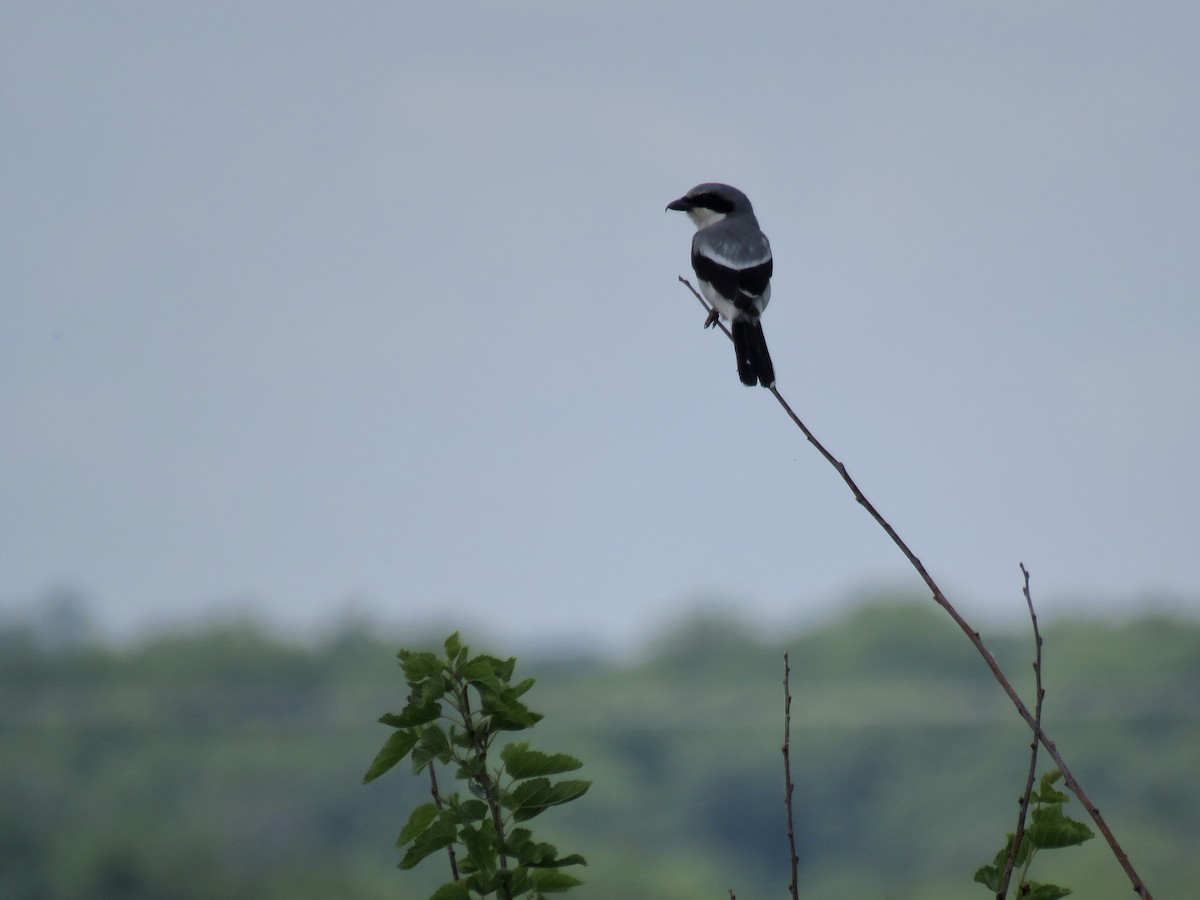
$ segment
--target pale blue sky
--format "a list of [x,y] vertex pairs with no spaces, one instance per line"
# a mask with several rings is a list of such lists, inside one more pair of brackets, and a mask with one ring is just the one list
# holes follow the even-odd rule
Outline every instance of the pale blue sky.
[[520,642],[558,635],[617,644],[702,597],[723,596],[764,624],[825,612],[863,584],[918,585],[901,557],[763,391],[742,388],[723,337],[702,330],[703,312],[674,279],[687,271],[691,224],[663,206],[698,181],[727,180],[750,194],[777,255],[773,299],[764,321],[782,391],[973,618],[1021,608],[1018,560],[1029,565],[1043,610],[1130,607],[1160,594],[1199,606],[1200,389],[1200,7],[1186,2],[744,3],[547,3],[10,3],[0,14],[0,419],[0,610],[24,610],[58,584],[83,589],[108,627],[121,632],[245,606],[298,628],[329,621],[349,604],[392,621],[486,622]]

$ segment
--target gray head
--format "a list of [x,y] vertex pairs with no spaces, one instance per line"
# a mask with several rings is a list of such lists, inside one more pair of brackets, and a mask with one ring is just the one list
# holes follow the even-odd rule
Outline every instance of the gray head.
[[685,211],[699,229],[713,224],[731,215],[746,215],[753,216],[753,208],[747,196],[739,190],[729,185],[721,183],[703,183],[692,188],[682,197],[668,204],[667,210]]

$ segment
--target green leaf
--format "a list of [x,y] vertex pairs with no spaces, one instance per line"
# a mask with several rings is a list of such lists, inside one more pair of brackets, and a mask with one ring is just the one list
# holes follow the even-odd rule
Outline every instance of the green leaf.
[[1048,884],[1039,884],[1035,882],[1027,882],[1028,890],[1020,895],[1025,900],[1060,900],[1074,892],[1070,889]]
[[484,654],[471,661],[487,665],[496,678],[505,683],[510,681],[517,661],[515,657],[502,660],[496,657]]
[[1035,809],[1030,816],[1032,820],[1026,830],[1026,835],[1034,847],[1044,849],[1052,849],[1079,845],[1095,836],[1093,832],[1085,825],[1066,816],[1058,805]]
[[528,742],[508,744],[501,752],[501,758],[505,765],[506,772],[513,778],[517,780],[540,776],[553,775],[575,770],[582,767],[582,762],[575,758],[566,754],[548,754],[531,749]]
[[586,793],[590,787],[591,781],[580,779],[559,781],[552,787],[550,805],[560,805],[574,800]]
[[457,656],[465,649],[462,644],[459,631],[455,631],[444,641],[444,647],[448,660],[453,664]]
[[1062,779],[1063,775],[1061,771],[1057,769],[1052,769],[1043,774],[1039,781],[1042,788],[1047,788],[1052,786]]
[[[485,897],[498,892],[502,883],[510,879],[512,873],[508,870],[494,870],[488,873],[475,872],[465,879],[473,892]],[[460,865],[460,874],[462,869]]]
[[543,777],[525,781],[512,790],[505,794],[502,805],[514,811],[529,806],[543,806],[550,796],[551,784],[549,779]]
[[521,730],[531,727],[544,717],[540,714],[532,712],[513,696],[511,691],[495,692],[480,688],[481,711],[492,719],[491,726],[497,730]]
[[466,882],[460,881],[448,883],[439,888],[435,893],[430,896],[429,900],[470,900],[470,889]]
[[525,694],[535,683],[535,678],[528,678],[511,687],[514,697],[519,697]]
[[522,783],[501,799],[505,807],[512,810],[514,821],[525,821],[538,815],[548,807],[565,803],[575,799],[587,791],[591,782],[584,780],[568,780],[552,784],[547,778],[535,778]]
[[401,667],[409,684],[414,686],[441,672],[443,665],[442,661],[433,653],[424,651],[417,651],[401,650],[398,654]]
[[477,756],[469,756],[465,758],[459,757],[460,764],[455,773],[455,779],[462,781],[471,781],[472,783],[485,771],[486,767],[485,761]]
[[998,867],[994,865],[986,865],[979,868],[975,873],[973,877],[973,881],[981,884],[994,892],[999,892],[1003,871],[1003,866]]
[[559,870],[551,869],[547,870],[537,870],[531,873],[531,881],[534,888],[543,893],[562,893],[582,884],[581,880]]
[[467,856],[478,872],[485,876],[489,876],[497,870],[496,835],[490,821],[479,827],[464,826],[459,830],[460,839],[466,850]]
[[417,684],[413,684],[413,694],[410,700],[410,704],[424,706],[431,704],[440,704],[452,690],[452,683],[443,671]]
[[502,689],[508,679],[498,673],[495,659],[487,656],[479,656],[465,662],[458,670],[461,678],[473,687],[481,690],[485,689],[498,690]]
[[[995,855],[994,864],[1002,873],[1007,864],[1008,857],[1011,850],[1014,837],[1014,833],[1008,833],[1004,847]],[[1023,834],[1021,846],[1016,855],[1013,866],[1019,866],[1023,865],[1034,848],[1027,835]]]
[[586,859],[581,854],[571,854],[567,856],[559,858],[554,862],[554,867],[563,867],[571,865],[587,865]]
[[486,803],[481,800],[472,799],[459,803],[454,803],[451,808],[455,821],[461,824],[471,823],[480,821],[488,817],[489,811]]
[[450,746],[446,734],[439,728],[435,726],[429,726],[422,730],[416,747],[412,751],[413,772],[421,772],[432,760],[436,759],[444,763],[448,762],[450,757]]
[[1070,802],[1069,795],[1056,789],[1043,786],[1032,793],[1030,799],[1032,804],[1053,805],[1059,805]]
[[413,868],[423,859],[431,854],[452,844],[456,838],[456,831],[452,823],[444,820],[438,820],[415,838],[397,867],[405,870]]
[[369,783],[388,771],[408,754],[418,739],[418,734],[411,731],[396,731],[388,737],[383,746],[373,760],[363,778],[363,783]]
[[379,723],[395,728],[405,728],[427,724],[438,719],[442,712],[440,703],[435,702],[420,704],[409,703],[399,714],[393,713],[386,713],[378,719]]
[[503,870],[497,873],[496,884],[498,890],[503,884],[508,886],[509,893],[515,897],[527,894],[530,889],[530,881],[529,872],[521,867],[507,870]]
[[1039,788],[1031,794],[1031,803],[1059,804],[1071,801],[1069,795],[1052,787],[1063,777],[1061,771],[1054,769],[1044,774],[1039,781]]
[[556,847],[550,843],[529,841],[519,849],[518,859],[521,864],[533,867],[547,867],[554,866],[558,860],[558,852]]
[[419,806],[414,809],[396,841],[397,846],[402,846],[413,840],[428,828],[439,815],[437,805],[431,802]]

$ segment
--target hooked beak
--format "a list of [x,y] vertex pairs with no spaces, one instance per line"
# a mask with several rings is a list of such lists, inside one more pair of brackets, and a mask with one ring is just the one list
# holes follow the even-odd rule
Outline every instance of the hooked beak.
[[688,211],[692,209],[692,204],[686,197],[682,197],[673,201],[667,205],[666,210],[681,211]]

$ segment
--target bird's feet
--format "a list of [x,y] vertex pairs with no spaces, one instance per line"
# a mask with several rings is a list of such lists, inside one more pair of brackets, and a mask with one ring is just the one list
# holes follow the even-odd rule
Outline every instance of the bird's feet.
[[717,323],[720,314],[716,308],[712,308],[709,312],[704,324],[704,328],[711,328]]

